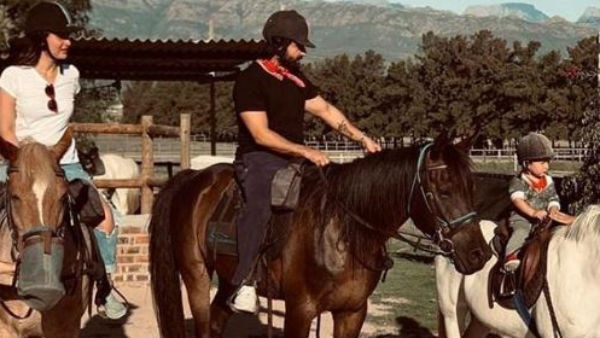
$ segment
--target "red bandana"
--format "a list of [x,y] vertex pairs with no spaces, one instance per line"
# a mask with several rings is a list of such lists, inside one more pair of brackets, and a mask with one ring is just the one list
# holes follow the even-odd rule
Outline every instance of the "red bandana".
[[298,77],[290,72],[284,67],[273,61],[269,59],[259,59],[257,61],[259,65],[269,73],[274,76],[280,80],[283,80],[284,77],[290,80],[303,89],[305,87],[305,83]]
[[539,178],[538,179],[538,180],[534,182],[534,180],[528,175],[527,174],[526,178],[531,188],[538,192],[544,190],[547,186],[547,180],[545,175]]

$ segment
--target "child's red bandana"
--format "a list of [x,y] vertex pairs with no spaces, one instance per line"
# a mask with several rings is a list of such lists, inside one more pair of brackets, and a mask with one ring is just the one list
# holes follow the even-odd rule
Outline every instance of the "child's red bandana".
[[269,59],[259,59],[257,61],[260,66],[269,73],[274,76],[280,80],[283,80],[284,77],[290,80],[303,89],[305,87],[305,83],[298,77],[290,72],[284,67],[273,61]]
[[547,186],[548,183],[545,175],[539,178],[538,179],[538,180],[534,182],[532,178],[528,175],[524,175],[530,187],[536,191],[540,191],[544,190]]

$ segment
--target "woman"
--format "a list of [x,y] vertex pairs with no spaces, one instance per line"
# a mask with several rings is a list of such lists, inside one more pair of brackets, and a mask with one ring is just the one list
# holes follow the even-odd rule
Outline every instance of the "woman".
[[[13,66],[6,68],[0,77],[0,137],[18,146],[20,141],[29,138],[46,145],[53,145],[60,139],[66,130],[74,107],[74,97],[79,91],[79,72],[74,66],[65,63],[71,43],[68,36],[77,28],[72,25],[70,16],[64,7],[55,2],[43,1],[31,8],[26,19],[25,38],[19,40],[22,45]],[[113,212],[104,200],[105,219],[94,230],[108,274],[114,272],[116,267],[116,245],[117,233],[113,218]],[[68,180],[83,179],[91,182],[91,178],[83,169],[79,162],[74,141],[59,162]],[[106,299],[106,305],[98,311],[112,319],[118,319],[126,314],[127,308],[110,294]],[[6,164],[0,167],[0,180],[6,181]]]

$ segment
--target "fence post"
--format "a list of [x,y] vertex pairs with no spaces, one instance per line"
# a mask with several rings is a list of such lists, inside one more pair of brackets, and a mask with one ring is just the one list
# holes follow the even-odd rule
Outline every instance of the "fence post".
[[190,140],[191,118],[191,114],[181,114],[180,117],[180,168],[183,169],[188,169],[191,167],[190,150]]
[[153,123],[153,117],[146,115],[141,117],[142,131],[141,139],[142,161],[141,175],[143,183],[141,190],[141,214],[147,214],[151,213],[153,201],[153,188],[148,184],[148,180],[152,177],[154,164],[153,155],[153,140],[149,133],[149,128]]

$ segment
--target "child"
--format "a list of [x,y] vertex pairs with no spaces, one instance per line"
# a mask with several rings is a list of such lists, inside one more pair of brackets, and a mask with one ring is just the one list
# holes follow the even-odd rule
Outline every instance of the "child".
[[520,264],[518,253],[525,240],[529,235],[533,222],[538,222],[548,217],[553,218],[559,214],[560,205],[559,200],[552,177],[548,175],[549,164],[554,155],[550,140],[542,134],[532,132],[521,138],[517,146],[517,158],[522,170],[512,179],[509,185],[509,194],[514,208],[510,215],[509,222],[513,231],[506,248],[504,268],[506,272],[514,272]]

